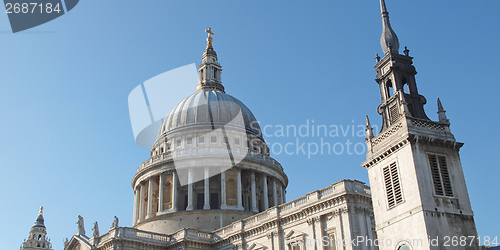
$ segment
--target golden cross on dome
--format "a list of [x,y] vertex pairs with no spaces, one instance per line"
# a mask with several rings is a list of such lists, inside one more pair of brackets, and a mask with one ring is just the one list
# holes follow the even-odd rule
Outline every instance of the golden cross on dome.
[[208,33],[208,37],[212,37],[210,36],[215,34],[211,31],[211,27],[207,28],[209,29],[205,29],[205,32]]
[[210,27],[204,31],[209,34],[208,35],[208,36],[206,40],[207,40],[207,49],[209,49],[213,48],[212,45],[213,38],[210,36],[214,34],[211,30],[211,27]]

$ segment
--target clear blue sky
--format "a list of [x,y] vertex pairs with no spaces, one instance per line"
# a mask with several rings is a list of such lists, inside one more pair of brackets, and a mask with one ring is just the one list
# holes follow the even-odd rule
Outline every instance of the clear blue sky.
[[[50,23],[12,35],[6,14],[0,15],[0,120],[0,222],[0,249],[17,249],[27,235],[37,215],[39,206],[43,205],[47,230],[55,249],[62,249],[63,239],[77,233],[76,221],[79,214],[84,217],[88,234],[94,221],[98,221],[103,233],[107,231],[115,215],[119,217],[121,226],[131,226],[133,197],[131,180],[138,166],[149,157],[149,150],[135,145],[128,114],[127,98],[130,91],[142,82],[165,71],[199,61],[206,44],[204,29],[210,26],[214,32],[214,45],[223,68],[222,80],[227,92],[243,101],[263,125],[303,125],[308,120],[317,124],[345,126],[364,125],[365,115],[370,115],[373,124],[380,125],[380,118],[376,111],[380,99],[373,66],[375,53],[382,53],[379,43],[381,28],[378,0],[339,1],[335,0],[299,1],[174,1],[167,0],[123,1],[82,0],[72,11]],[[500,236],[498,210],[498,177],[500,173],[497,157],[500,149],[497,138],[500,120],[498,111],[500,40],[500,0],[465,1],[461,0],[430,1],[387,0],[392,24],[403,46],[408,46],[418,72],[417,81],[419,92],[427,98],[426,110],[429,117],[437,119],[436,97],[441,97],[456,138],[465,144],[461,151],[462,162],[479,236]],[[288,201],[342,179],[355,179],[368,182],[366,170],[360,166],[365,155],[338,155],[275,155],[289,176]],[[335,142],[364,143],[364,137],[326,138]],[[269,143],[295,141],[289,138],[266,138]],[[306,138],[306,141],[319,142],[319,138]]]

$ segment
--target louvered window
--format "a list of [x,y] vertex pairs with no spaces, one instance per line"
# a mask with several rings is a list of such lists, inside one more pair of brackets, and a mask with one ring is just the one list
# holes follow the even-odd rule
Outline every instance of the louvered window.
[[446,157],[432,154],[429,154],[428,156],[431,172],[435,193],[436,195],[440,195],[452,197],[453,193],[451,185],[450,177],[446,160]]
[[399,108],[397,104],[393,105],[392,105],[389,110],[390,112],[390,117],[391,123],[395,123],[399,118],[400,117]]
[[387,196],[389,208],[391,208],[398,204],[402,203],[403,199],[400,181],[398,170],[396,163],[395,162],[384,168],[383,169],[384,181],[386,189]]

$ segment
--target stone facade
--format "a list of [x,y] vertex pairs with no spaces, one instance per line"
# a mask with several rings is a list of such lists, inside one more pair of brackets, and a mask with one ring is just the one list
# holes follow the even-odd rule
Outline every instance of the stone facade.
[[315,191],[297,199],[268,209],[262,212],[234,222],[226,226],[213,231],[204,231],[190,228],[179,230],[171,234],[161,234],[135,228],[119,227],[111,229],[106,233],[98,237],[89,238],[82,235],[74,236],[65,249],[70,250],[103,249],[214,249],[347,249],[377,249],[372,245],[365,242],[372,241],[376,238],[373,225],[373,215],[369,187],[358,181],[348,180],[343,180],[323,189]]

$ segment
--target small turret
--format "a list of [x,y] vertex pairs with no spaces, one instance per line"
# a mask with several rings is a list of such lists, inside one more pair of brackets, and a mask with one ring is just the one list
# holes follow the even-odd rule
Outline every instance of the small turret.
[[50,243],[50,239],[48,239],[45,224],[44,226],[43,207],[40,207],[40,210],[35,222],[30,231],[28,238],[24,240],[20,248],[22,250],[30,250],[41,249],[52,250],[52,244]]

